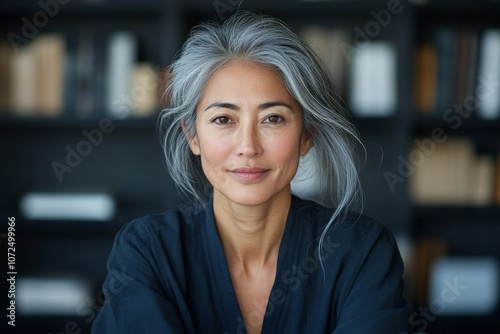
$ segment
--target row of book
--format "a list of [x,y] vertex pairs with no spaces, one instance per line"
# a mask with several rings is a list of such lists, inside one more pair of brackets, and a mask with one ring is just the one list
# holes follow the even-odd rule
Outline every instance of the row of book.
[[340,28],[329,29],[324,27],[312,25],[303,28],[299,33],[321,59],[326,66],[330,77],[338,93],[347,103],[350,111],[360,117],[386,117],[395,113],[397,106],[398,87],[397,82],[397,51],[395,45],[389,41],[372,40],[356,43],[356,39],[347,30]]
[[444,143],[433,143],[431,151],[429,144],[427,149],[422,149],[422,142],[430,143],[432,139],[417,139],[410,151],[408,163],[411,167],[411,171],[409,187],[410,194],[415,203],[423,205],[477,205],[481,206],[492,205],[500,205],[500,152],[496,158],[491,154],[478,154],[473,142],[467,138],[459,137],[455,138],[448,138]]
[[21,115],[56,117],[67,113],[80,118],[92,117],[97,113],[123,118],[130,116],[146,116],[155,113],[161,105],[160,97],[163,77],[160,69],[147,62],[138,62],[138,41],[131,32],[116,32],[108,36],[102,36],[95,33],[83,33],[77,36],[66,36],[61,33],[40,34],[28,44],[15,51],[7,41],[0,42],[0,107],[3,112]]
[[[414,61],[413,86],[414,103],[417,110],[426,115],[441,115],[456,104],[463,105],[471,112],[477,112],[479,118],[492,119],[500,117],[500,29],[489,29],[480,32],[471,28],[456,29],[450,28],[437,28],[431,32],[425,41],[417,46]],[[326,65],[338,92],[348,103],[349,108],[356,116],[389,116],[396,111],[398,94],[397,73],[397,51],[395,45],[389,41],[371,40],[356,44],[356,38],[347,30],[340,28],[331,29],[320,26],[311,25],[301,29],[300,34],[310,45]]]
[[500,117],[500,29],[490,29],[480,32],[471,28],[455,29],[442,27],[433,31],[424,42],[417,46],[415,59],[414,90],[414,99],[417,110],[426,115],[442,115],[455,104],[461,104],[468,108],[470,112],[477,112],[477,117],[484,119],[495,119]]

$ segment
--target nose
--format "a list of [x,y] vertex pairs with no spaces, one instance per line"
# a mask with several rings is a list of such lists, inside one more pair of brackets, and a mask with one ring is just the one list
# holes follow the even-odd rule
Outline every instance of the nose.
[[260,155],[263,151],[258,130],[257,125],[249,122],[245,124],[241,124],[238,131],[237,146],[237,155],[240,156],[249,158]]

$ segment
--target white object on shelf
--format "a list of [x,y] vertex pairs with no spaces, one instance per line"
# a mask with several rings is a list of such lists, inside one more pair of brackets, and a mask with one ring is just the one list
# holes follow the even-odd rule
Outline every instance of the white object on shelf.
[[352,62],[350,86],[350,105],[354,114],[361,117],[386,117],[392,115],[395,111],[397,103],[397,59],[395,47],[389,42],[377,42],[371,41],[369,44],[358,50],[353,55]]
[[57,278],[19,277],[16,282],[16,304],[19,314],[32,316],[39,315],[78,316],[78,310],[81,308],[83,301],[92,296],[91,289],[89,284],[84,280],[72,278]]
[[135,38],[131,33],[125,32],[116,32],[110,39],[108,47],[108,54],[107,65],[108,67],[106,92],[107,90],[106,106],[111,116],[122,119],[128,117],[131,111],[130,99],[131,89],[131,78],[136,59],[137,47],[137,42]]
[[105,221],[109,220],[114,216],[115,210],[115,205],[114,200],[110,195],[102,193],[27,193],[21,198],[20,205],[21,214],[28,219],[53,220],[78,220]]
[[499,288],[498,283],[500,279],[500,270],[498,261],[494,257],[484,256],[476,257],[445,257],[435,261],[431,267],[429,275],[429,301],[428,307],[433,314],[440,315],[488,315],[496,309],[499,297]]
[[480,52],[479,72],[478,81],[476,89],[476,97],[478,100],[478,113],[481,118],[486,119],[492,119],[500,117],[500,88],[498,84],[500,81],[500,30],[497,29],[485,31],[481,41]]

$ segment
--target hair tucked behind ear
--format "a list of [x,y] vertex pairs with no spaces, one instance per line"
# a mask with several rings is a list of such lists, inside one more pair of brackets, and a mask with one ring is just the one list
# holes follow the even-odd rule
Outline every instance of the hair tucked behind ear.
[[314,169],[308,173],[320,180],[322,185],[320,202],[335,206],[334,213],[324,230],[320,240],[320,246],[328,229],[334,221],[342,218],[360,192],[360,187],[354,153],[356,143],[360,142],[356,130],[349,121],[348,114],[342,105],[324,68],[309,47],[282,22],[274,18],[246,11],[239,11],[222,24],[206,23],[195,27],[171,67],[171,75],[167,90],[171,105],[161,113],[159,120],[159,128],[169,173],[184,195],[202,201],[207,197],[206,187],[208,183],[201,168],[200,158],[191,153],[188,142],[195,134],[196,106],[211,75],[227,62],[236,59],[242,59],[264,64],[275,68],[281,75],[289,92],[300,104],[303,109],[303,124],[305,133],[313,139],[313,149],[308,155],[315,161],[309,165]]

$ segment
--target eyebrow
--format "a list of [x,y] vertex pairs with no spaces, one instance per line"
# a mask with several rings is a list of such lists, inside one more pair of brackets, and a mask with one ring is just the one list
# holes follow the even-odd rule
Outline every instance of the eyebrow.
[[[293,111],[293,108],[288,104],[282,101],[269,101],[271,102],[266,102],[261,104],[258,106],[258,110],[263,110],[277,106],[283,106]],[[225,102],[214,102],[209,105],[205,110],[206,111],[211,108],[215,108],[216,107],[228,109],[236,111],[239,111],[240,109],[241,108],[236,105],[231,103]]]

